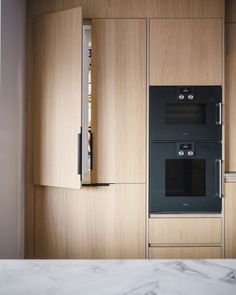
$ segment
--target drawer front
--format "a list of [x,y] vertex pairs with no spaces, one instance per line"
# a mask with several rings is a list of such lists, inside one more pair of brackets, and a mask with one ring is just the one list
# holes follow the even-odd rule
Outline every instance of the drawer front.
[[149,259],[217,259],[222,258],[222,251],[221,247],[150,247],[149,250]]
[[149,219],[149,243],[152,244],[221,244],[222,240],[221,235],[221,217],[217,218],[153,218]]

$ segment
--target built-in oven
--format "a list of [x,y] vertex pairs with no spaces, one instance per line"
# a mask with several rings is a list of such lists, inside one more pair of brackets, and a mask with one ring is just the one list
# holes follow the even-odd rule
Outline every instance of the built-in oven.
[[150,142],[149,147],[149,154],[150,158],[149,169],[149,213],[162,213],[209,212],[221,212],[221,169],[221,159],[222,155],[221,147],[221,143],[188,141],[181,141],[177,142]]
[[150,86],[150,110],[149,114],[150,122],[150,129],[149,136],[151,141],[185,140],[204,141],[221,141],[222,137],[222,110],[221,106],[222,98],[222,90],[221,86]]

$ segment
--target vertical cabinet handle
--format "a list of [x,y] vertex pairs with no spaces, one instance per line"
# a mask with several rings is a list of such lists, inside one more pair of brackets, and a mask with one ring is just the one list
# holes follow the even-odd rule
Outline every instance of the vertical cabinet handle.
[[82,128],[81,126],[81,130],[79,134],[78,135],[78,174],[81,175],[82,178]]
[[93,134],[91,130],[90,129],[89,134],[90,142],[89,140],[90,152],[90,167],[89,167],[91,171],[93,168]]
[[216,161],[216,165],[215,180],[216,192],[216,196],[219,196],[219,198],[222,198],[222,163],[221,159],[217,159]]
[[222,103],[220,102],[221,103],[217,103],[216,106],[216,117],[217,117],[216,121],[216,125],[222,125]]

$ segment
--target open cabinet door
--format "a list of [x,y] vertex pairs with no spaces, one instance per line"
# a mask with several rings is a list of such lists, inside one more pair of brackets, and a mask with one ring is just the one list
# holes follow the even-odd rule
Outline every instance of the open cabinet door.
[[70,188],[80,188],[81,184],[80,169],[80,152],[81,106],[81,70],[82,66],[81,62],[82,56],[82,8],[77,8],[38,17],[35,22],[34,33],[34,99],[35,105],[34,112],[34,183],[40,185]]

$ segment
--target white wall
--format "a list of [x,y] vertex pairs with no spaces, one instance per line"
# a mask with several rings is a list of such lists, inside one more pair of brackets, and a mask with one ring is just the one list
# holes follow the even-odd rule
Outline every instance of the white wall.
[[1,50],[1,73],[0,96],[0,258],[23,258],[23,223],[24,216],[23,212],[24,204],[24,128],[24,90],[25,80],[24,76],[25,58],[25,37],[26,15],[26,7],[25,0],[1,0],[1,42],[0,46]]

